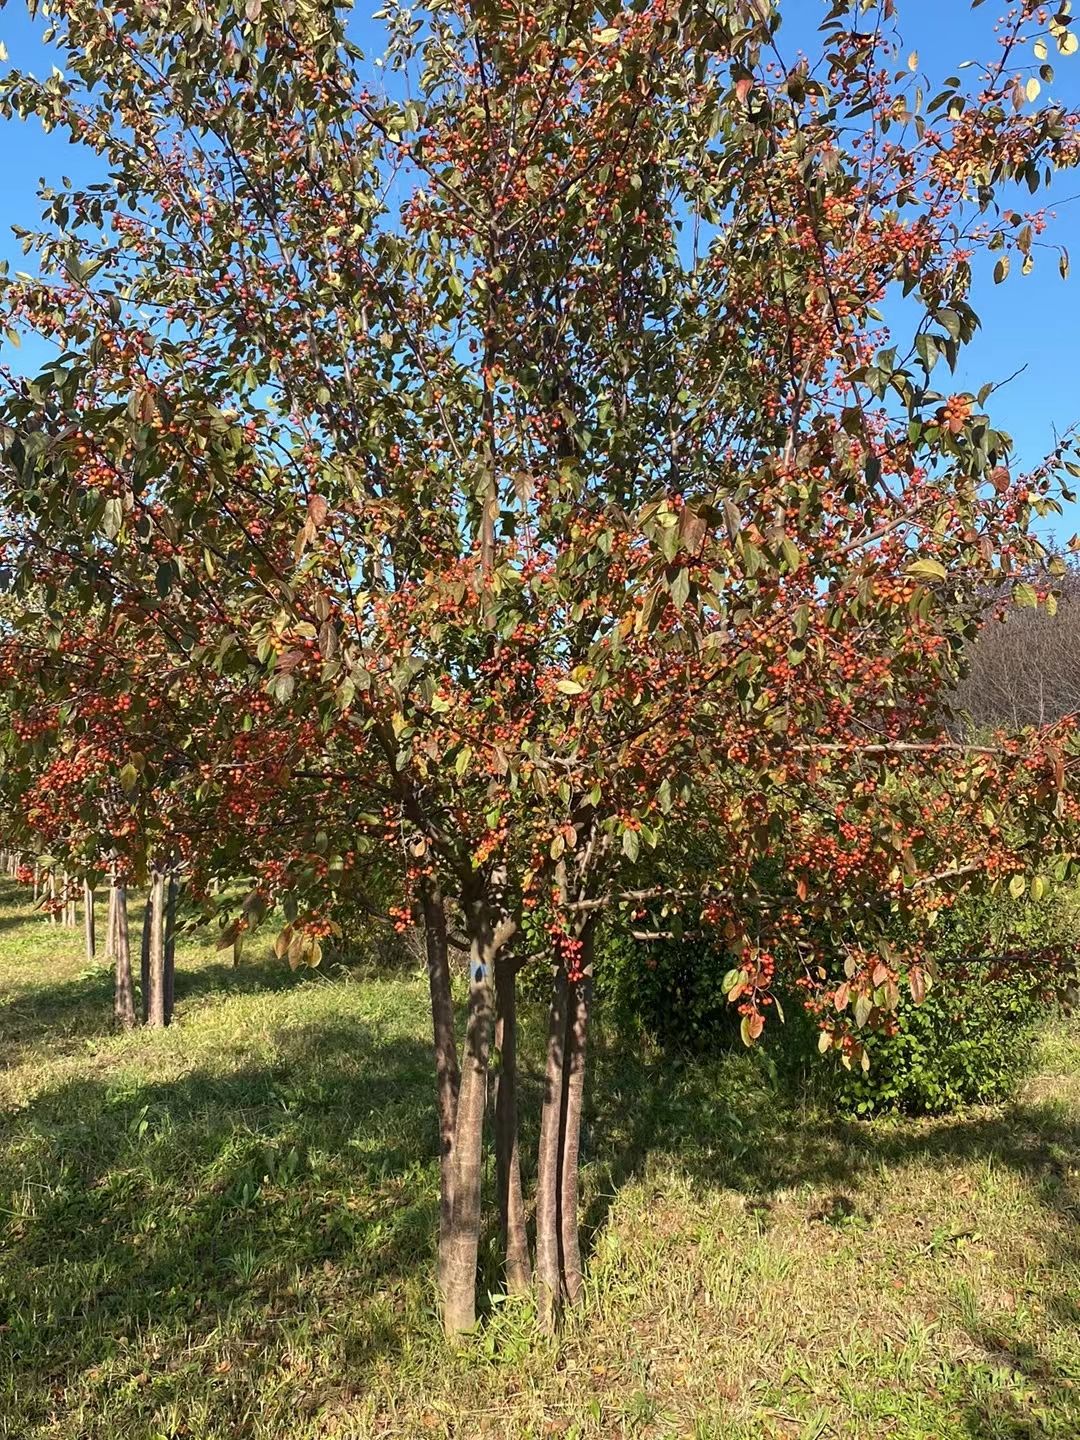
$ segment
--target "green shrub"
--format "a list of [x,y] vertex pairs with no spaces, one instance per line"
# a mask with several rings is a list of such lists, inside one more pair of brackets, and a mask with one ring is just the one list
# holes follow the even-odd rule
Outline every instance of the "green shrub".
[[722,990],[722,981],[732,962],[723,950],[696,940],[640,942],[610,929],[597,936],[595,990],[599,1009],[622,1033],[642,1035],[665,1047],[707,1052],[725,1048],[738,1038],[738,1016]]
[[1050,1007],[1027,983],[990,976],[988,959],[1007,950],[1059,945],[1075,947],[1080,936],[1076,898],[1064,892],[1034,904],[1000,894],[964,895],[940,917],[933,936],[933,949],[943,980],[918,1007],[902,992],[896,1035],[870,1034],[865,1041],[871,1069],[846,1071],[837,1064],[829,1086],[840,1106],[860,1115],[890,1109],[920,1114],[946,1113],[964,1104],[997,1102],[1010,1097],[1032,1064],[1038,1030]]
[[[989,976],[987,958],[1010,948],[1077,944],[1080,937],[1076,899],[1070,892],[1032,903],[1001,895],[963,896],[940,917],[932,937],[942,979],[919,1007],[903,992],[896,1034],[870,1033],[866,1039],[871,1071],[844,1070],[837,1060],[818,1057],[816,1025],[806,1016],[798,997],[783,997],[787,1025],[770,1024],[763,1042],[772,1066],[793,1086],[811,1085],[845,1112],[865,1115],[889,1109],[921,1114],[946,1113],[964,1104],[999,1101],[1012,1094],[1033,1060],[1035,1038],[1047,1007],[1027,986]],[[732,962],[724,951],[695,940],[640,943],[610,928],[598,935],[595,989],[602,1015],[625,1034],[640,1035],[667,1048],[716,1053],[738,1043],[738,1015],[723,995],[722,980]],[[898,932],[890,938],[902,950],[905,937]]]
[[964,1104],[996,1102],[1008,1098],[1031,1066],[1039,1019],[1045,1007],[1023,990],[1006,981],[989,981],[973,977],[947,990],[933,990],[919,1007],[906,996],[901,999],[896,1035],[872,1034],[865,1040],[871,1070],[832,1068],[827,1086],[841,1109],[863,1115],[891,1109],[917,1114],[949,1113]]

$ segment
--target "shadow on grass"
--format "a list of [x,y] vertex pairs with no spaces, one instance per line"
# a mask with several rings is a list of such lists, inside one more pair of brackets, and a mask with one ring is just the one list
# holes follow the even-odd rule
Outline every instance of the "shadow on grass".
[[[45,917],[38,912],[29,916],[23,914],[0,916],[0,932],[8,930],[24,930],[27,924],[39,923],[43,926],[48,925]],[[74,932],[56,926],[55,933],[62,934],[70,934]],[[0,901],[4,900],[2,894],[0,894]]]
[[[805,1184],[835,1190],[828,1206],[841,1216],[853,1207],[847,1192],[863,1174],[916,1161],[941,1164],[944,1185],[955,1162],[989,1160],[1019,1176],[1047,1222],[1042,1261],[1060,1280],[1060,1288],[1039,1298],[1049,1317],[1066,1334],[1080,1330],[1080,1134],[1080,1121],[1052,1102],[969,1110],[945,1121],[869,1125],[807,1104],[795,1081],[749,1083],[745,1058],[703,1062],[669,1056],[632,1056],[609,1040],[594,1057],[590,1112],[593,1166],[583,1227],[591,1250],[620,1188],[644,1175],[647,1162],[662,1156],[702,1187],[728,1187],[745,1196],[766,1226],[775,1193]],[[976,1296],[972,1314],[964,1323],[972,1343],[984,1353],[988,1384],[968,1384],[960,1401],[966,1433],[974,1440],[1024,1440],[1080,1433],[1080,1351],[1060,1361],[999,1318],[986,1318]]]
[[[53,1086],[6,1120],[0,1183],[11,1198],[0,1220],[0,1417],[8,1405],[23,1436],[45,1432],[57,1387],[74,1379],[106,1429],[110,1413],[123,1415],[122,1436],[163,1433],[161,1415],[205,1406],[188,1434],[290,1434],[290,1419],[366,1391],[378,1370],[434,1331],[431,1310],[438,1172],[430,1049],[419,1035],[390,1034],[364,1020],[325,1015],[301,1023],[281,1022],[266,1038],[271,1058],[259,1059],[247,1036],[202,1044],[197,1067],[175,1080],[136,1082],[91,1076]],[[587,1122],[585,1231],[590,1248],[619,1189],[644,1175],[649,1158],[667,1160],[703,1187],[729,1187],[751,1200],[765,1221],[776,1191],[803,1184],[833,1188],[839,1203],[861,1172],[921,1159],[943,1164],[987,1157],[1023,1177],[1049,1218],[1079,1220],[1072,1168],[1080,1161],[1080,1124],[1051,1105],[972,1113],[932,1125],[869,1126],[805,1107],[796,1091],[755,1076],[744,1059],[697,1062],[634,1052],[601,1033],[595,1044]],[[990,1402],[979,1392],[959,1401],[970,1440],[1031,1440],[1046,1433],[1038,1414],[1077,1405],[1072,1378],[1030,1342],[973,1317],[968,1329],[990,1365],[1017,1373],[1025,1385]],[[280,989],[300,982],[275,962],[240,967],[210,964],[177,975],[178,1006],[214,991]],[[43,989],[27,999],[43,1027],[90,1014],[107,1029],[108,976]],[[521,1078],[526,1182],[533,1177],[540,1079],[534,1063]],[[1046,1234],[1061,1275],[1075,1273],[1080,1254],[1055,1225]],[[1046,1300],[1059,1323],[1080,1322],[1080,1306],[1064,1285]],[[539,1056],[539,1021],[526,1026],[528,1058]],[[491,1254],[480,1288],[495,1280]]]
[[[17,1396],[22,1435],[45,1421],[54,1384],[78,1377],[99,1388],[101,1414],[119,1404],[129,1427],[139,1415],[146,1424],[172,1403],[204,1394],[219,1434],[247,1435],[254,1409],[310,1409],[343,1384],[361,1385],[371,1366],[401,1347],[405,1313],[423,1324],[438,1207],[429,1053],[421,1043],[387,1038],[361,1023],[325,1021],[274,1031],[272,1062],[217,1070],[212,1061],[177,1080],[136,1085],[85,1078],[46,1091],[9,1119],[1,1179],[12,1198],[0,1229],[8,1259],[0,1292],[0,1416]],[[131,1394],[131,1375],[144,1379]]]

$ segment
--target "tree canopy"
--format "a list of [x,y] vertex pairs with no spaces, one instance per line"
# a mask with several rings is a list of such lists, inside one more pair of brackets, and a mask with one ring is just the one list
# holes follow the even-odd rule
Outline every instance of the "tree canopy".
[[[890,2],[824,6],[815,56],[786,49],[780,4],[743,0],[718,5],[387,5],[388,64],[374,68],[347,38],[342,9],[323,0],[43,4],[65,67],[43,82],[14,72],[0,86],[2,109],[66,131],[104,159],[108,181],[45,191],[42,231],[24,237],[40,273],[5,281],[4,327],[52,339],[58,356],[33,382],[5,373],[0,539],[6,579],[4,779],[9,825],[71,848],[91,868],[117,856],[136,878],[164,845],[180,851],[198,888],[244,874],[253,887],[228,936],[281,907],[284,950],[311,961],[341,899],[388,889],[428,926],[444,1161],[442,1284],[449,1330],[472,1324],[483,1113],[497,999],[505,1061],[516,965],[538,946],[556,968],[538,1196],[538,1278],[547,1315],[580,1287],[573,1180],[595,917],[618,912],[643,935],[680,926],[687,906],[729,946],[746,1041],[761,1035],[780,966],[820,1013],[823,1046],[860,1060],[859,1030],[927,982],[921,958],[884,947],[884,917],[898,910],[927,926],[961,883],[1043,886],[1075,864],[1074,723],[972,746],[948,733],[945,710],[992,587],[1044,606],[1055,583],[1030,520],[1055,511],[1071,451],[1021,474],[991,412],[995,389],[951,391],[948,376],[979,323],[971,298],[974,254],[1032,265],[1046,218],[1021,202],[1079,159],[1077,117],[1049,99],[1034,76],[1078,48],[1070,16],[1025,2],[1010,8],[991,58],[927,99]],[[446,954],[445,901],[462,914],[471,947],[467,1029],[458,1068]],[[503,1215],[515,1211],[511,1112],[503,1128]]]

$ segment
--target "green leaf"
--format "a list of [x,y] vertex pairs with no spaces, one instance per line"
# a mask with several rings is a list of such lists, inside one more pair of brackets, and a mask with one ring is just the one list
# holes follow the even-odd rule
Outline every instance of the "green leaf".
[[638,831],[628,828],[623,830],[622,837],[622,850],[625,856],[632,861],[636,861],[640,851],[640,841]]
[[121,769],[119,773],[119,782],[125,794],[130,794],[138,784],[139,778],[139,773],[134,764],[128,762]]
[[119,533],[123,523],[123,506],[120,497],[110,497],[105,504],[102,519],[102,531],[108,540],[114,540]]
[[1027,887],[1026,877],[1022,874],[1018,874],[1013,875],[1009,883],[1009,893],[1014,898],[1019,898],[1024,894]]
[[568,679],[563,679],[557,682],[556,689],[560,692],[567,695],[573,696],[583,694],[585,687],[575,681]]

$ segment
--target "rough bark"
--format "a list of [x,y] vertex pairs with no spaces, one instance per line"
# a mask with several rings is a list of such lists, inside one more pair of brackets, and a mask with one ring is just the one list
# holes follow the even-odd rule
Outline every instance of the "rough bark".
[[593,925],[588,922],[578,934],[583,946],[580,958],[584,974],[572,983],[561,963],[557,971],[550,1013],[537,1183],[536,1222],[537,1239],[536,1262],[538,1317],[542,1329],[549,1333],[556,1331],[564,1304],[576,1304],[584,1287],[578,1222],[579,1153],[584,1090],[586,1046],[591,992]]
[[62,873],[63,907],[63,924],[65,928],[75,928],[78,922],[77,911],[77,905],[72,893],[72,882],[66,870]]
[[526,1294],[531,1288],[531,1271],[521,1179],[518,1128],[516,1051],[516,966],[512,959],[505,957],[496,961],[496,1022],[495,1045],[500,1059],[496,1082],[495,1123],[496,1162],[500,1225],[505,1261],[505,1281],[509,1294]]
[[117,888],[115,883],[110,883],[106,924],[105,951],[104,957],[106,961],[112,962],[116,960],[117,952],[117,938],[116,934],[117,924],[116,906]]
[[148,918],[149,922],[147,1014],[147,1024],[152,1028],[163,1028],[166,1022],[165,929],[165,912],[166,878],[163,870],[155,869],[152,876]]
[[119,1025],[125,1030],[133,1028],[136,1020],[127,911],[126,890],[122,887],[113,886],[110,895],[110,908],[112,912],[112,943],[115,967],[114,1004],[114,1015]]
[[421,903],[424,917],[426,958],[433,1022],[433,1041],[436,1072],[440,1157],[440,1201],[438,1279],[440,1294],[444,1293],[453,1219],[453,1148],[459,1089],[459,1073],[455,1037],[445,908],[438,882],[429,877],[421,888]]
[[142,1020],[144,1024],[148,1023],[149,1015],[151,934],[153,925],[153,906],[151,893],[147,897],[144,907],[141,937],[140,962],[140,992]]
[[559,1164],[564,1083],[563,1079],[567,1032],[568,986],[565,971],[561,963],[556,973],[550,1008],[538,1159],[536,1211],[536,1279],[538,1318],[542,1330],[551,1334],[557,1326],[561,1303],[561,1272],[559,1248]]

